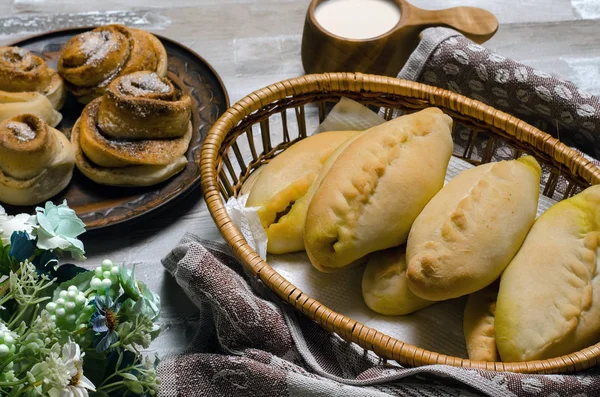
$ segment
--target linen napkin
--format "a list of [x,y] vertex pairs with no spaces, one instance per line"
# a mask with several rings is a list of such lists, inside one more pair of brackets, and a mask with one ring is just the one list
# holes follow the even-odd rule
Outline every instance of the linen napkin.
[[158,369],[162,384],[159,395],[167,397],[224,396],[256,397],[279,396],[299,397],[310,396],[354,396],[377,397],[402,396],[426,397],[437,396],[519,396],[582,397],[600,395],[600,377],[596,371],[570,375],[521,375],[435,365],[409,369],[381,361],[374,354],[325,331],[316,324],[279,301],[259,280],[248,276],[224,244],[202,240],[188,233],[180,243],[163,261],[164,266],[186,293],[190,300],[198,306],[202,325],[196,332],[185,355],[164,358]]

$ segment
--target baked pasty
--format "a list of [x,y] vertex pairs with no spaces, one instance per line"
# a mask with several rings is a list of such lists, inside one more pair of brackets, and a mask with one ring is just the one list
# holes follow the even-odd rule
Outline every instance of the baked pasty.
[[596,185],[571,198],[560,202],[551,207],[536,220],[521,248],[504,272],[501,278],[495,315],[496,341],[500,356],[503,361],[520,361],[545,359],[572,353],[600,341],[600,278],[598,272],[600,261],[600,185]]
[[411,291],[422,298],[430,300],[445,300],[469,294],[485,287],[497,279],[521,246],[535,219],[539,195],[540,166],[532,156],[526,156],[519,159],[486,164],[464,171],[446,185],[427,205],[414,222],[407,242],[408,280]]
[[60,123],[62,116],[58,111],[64,104],[66,93],[64,82],[57,72],[49,68],[43,59],[32,54],[27,50],[17,47],[0,47],[0,121],[4,120],[19,114],[34,114],[41,118],[47,123],[54,127]]
[[464,331],[468,356],[470,360],[494,362],[499,361],[496,345],[495,334],[495,318],[496,302],[499,285],[499,280],[485,288],[470,295],[467,300],[464,313]]
[[349,142],[324,175],[311,200],[307,212],[304,238],[305,248],[313,266],[322,271],[332,271],[344,267],[370,253],[405,243],[412,223],[431,198],[442,188],[453,145],[451,135],[452,119],[437,108],[429,108],[416,113],[400,117],[367,130]]
[[40,117],[33,115],[26,114],[15,116],[0,123],[0,202],[13,205],[32,205],[41,203],[54,196],[64,189],[71,180],[74,166],[74,156],[72,146],[64,134],[49,126]]
[[257,213],[266,232],[268,238],[267,251],[272,254],[280,254],[304,250],[303,233],[307,207],[305,200],[300,199],[305,196],[327,159],[344,141],[359,134],[359,131],[333,131],[320,133],[301,140],[288,148],[266,165],[254,184],[246,203],[246,207],[259,207]]
[[[79,170],[86,176],[97,183],[115,186],[147,186],[159,183],[179,172],[187,165],[186,153],[192,136],[191,109],[191,98],[180,93],[167,78],[160,78],[155,72],[138,72],[115,79],[104,96],[93,101],[87,105],[73,128],[71,139],[75,149],[76,163]],[[105,129],[111,130],[108,134]]]
[[58,71],[67,83],[67,87],[76,97],[78,101],[85,104],[102,95],[111,82],[118,77],[138,71],[153,71],[161,77],[167,76],[167,55],[164,46],[154,35],[145,31],[120,25],[107,25],[75,36],[66,43],[63,49],[58,62]]
[[415,295],[408,289],[406,275],[406,263],[405,246],[380,251],[370,254],[362,279],[362,292],[364,300],[369,308],[378,313],[386,315],[406,315],[431,305],[435,302],[425,300]]

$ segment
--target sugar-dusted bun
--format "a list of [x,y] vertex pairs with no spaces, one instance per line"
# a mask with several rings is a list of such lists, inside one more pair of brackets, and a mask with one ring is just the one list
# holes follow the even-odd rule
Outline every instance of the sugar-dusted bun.
[[106,94],[89,103],[85,108],[73,129],[71,140],[75,148],[76,164],[82,173],[97,183],[116,186],[149,186],[163,181],[184,169],[187,163],[186,154],[192,137],[191,106],[191,99],[174,88],[170,81],[160,77],[155,73],[145,71],[123,76],[114,80]]
[[98,124],[104,135],[117,139],[156,139],[179,138],[186,134],[191,117],[192,101],[189,95],[182,94],[180,90],[176,89],[168,78],[162,78],[153,72],[142,71],[129,74],[115,80],[110,84],[104,95],[106,99],[101,102],[98,118]]
[[0,202],[13,205],[29,205],[38,204],[57,194],[67,186],[71,179],[74,166],[74,154],[73,149],[67,138],[60,132],[49,126],[40,118],[34,115],[25,114],[13,117],[0,123]]
[[539,195],[540,166],[533,157],[527,156],[519,159],[486,164],[464,171],[446,185],[427,205],[415,221],[409,235],[407,247],[408,275],[409,286],[413,292],[424,299],[435,300],[445,300],[469,294],[484,288],[498,278],[520,247],[535,219]]
[[107,99],[103,97],[95,100],[86,106],[79,120],[79,132],[80,138],[79,143],[87,157],[96,164],[103,167],[124,167],[130,165],[165,165],[169,164],[186,153],[192,134],[191,121],[187,122],[183,129],[183,134],[180,138],[168,139],[145,139],[139,136],[134,140],[115,140],[105,135],[98,123],[99,114],[101,107],[101,102]]
[[442,188],[447,166],[451,156],[453,145],[451,135],[452,119],[437,108],[429,108],[413,114],[403,116],[367,130],[347,144],[323,177],[310,202],[307,213],[304,240],[306,250],[312,264],[319,270],[332,271],[342,268],[370,253],[405,243],[412,223],[431,198]]
[[159,40],[149,32],[120,25],[108,25],[99,27],[91,31],[77,35],[67,42],[62,51],[58,64],[58,71],[67,83],[68,87],[81,103],[87,103],[102,95],[111,82],[117,77],[139,71],[155,71],[161,78],[167,75],[167,56],[165,48]]
[[502,361],[525,361],[551,358],[575,352],[600,341],[600,278],[597,273],[600,263],[600,185],[595,185],[573,197],[555,204],[536,220],[520,250],[505,270],[501,278],[495,314],[496,342]]
[[499,282],[494,282],[487,287],[470,295],[467,300],[464,313],[464,325],[463,325],[468,356],[470,360],[494,362],[499,361],[499,357],[497,351],[495,335],[495,313],[497,294],[498,294]]
[[56,126],[61,121],[62,116],[58,111],[64,104],[66,92],[64,82],[57,72],[49,68],[42,58],[34,55],[24,49],[17,47],[0,47],[0,121],[19,114],[35,114],[52,126]]
[[289,252],[300,251],[304,249],[303,233],[307,207],[307,202],[304,198],[312,184],[317,178],[325,162],[340,145],[350,138],[359,134],[359,131],[333,131],[320,133],[304,139],[288,148],[266,165],[255,182],[246,203],[246,207],[258,207],[258,215],[267,234],[268,240],[267,252],[274,254],[281,254]]
[[415,295],[408,289],[406,275],[406,260],[405,247],[401,246],[388,249],[370,254],[362,279],[362,292],[364,300],[368,307],[378,313],[391,316],[396,315],[406,315],[431,305],[435,302],[425,300]]
[[76,164],[79,171],[91,180],[99,184],[124,187],[147,186],[151,186],[162,182],[181,172],[186,166],[188,162],[186,156],[181,156],[175,159],[172,163],[164,165],[134,165],[118,168],[100,167],[89,160],[82,151],[80,146],[74,143],[79,139],[79,129],[77,123],[73,129],[71,139],[74,144]]

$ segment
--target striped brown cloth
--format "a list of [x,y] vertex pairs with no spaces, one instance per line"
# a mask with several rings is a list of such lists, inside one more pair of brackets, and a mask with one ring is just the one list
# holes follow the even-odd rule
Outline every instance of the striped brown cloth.
[[[283,303],[257,280],[247,275],[225,245],[203,240],[189,233],[162,262],[198,309],[201,322],[185,354],[164,358],[158,370],[162,380],[160,396],[254,396],[357,396],[376,397],[399,396],[522,396],[583,397],[600,395],[600,373],[597,368],[574,375],[526,375],[457,368],[438,365],[406,369],[393,362],[383,362],[372,353],[327,332]],[[425,30],[421,43],[401,72],[399,77],[445,88],[476,99],[512,114],[546,131],[589,156],[600,157],[600,99],[579,90],[572,83],[495,54],[452,30],[441,28]],[[495,159],[513,156],[499,146]],[[458,146],[467,142],[468,134],[456,136]]]
[[260,281],[247,275],[242,266],[232,255],[225,244],[206,241],[188,233],[180,243],[163,261],[164,266],[198,308],[201,326],[197,329],[185,354],[163,359],[158,369],[162,383],[159,395],[164,397],[225,396],[256,397],[285,396],[293,397],[316,396],[344,397],[349,396],[379,397],[400,396],[527,396],[580,397],[600,395],[600,377],[595,370],[575,375],[524,375],[494,372],[437,365],[414,368],[403,368],[392,362],[384,363],[373,354],[343,340],[337,335],[328,333],[313,322],[279,301]]

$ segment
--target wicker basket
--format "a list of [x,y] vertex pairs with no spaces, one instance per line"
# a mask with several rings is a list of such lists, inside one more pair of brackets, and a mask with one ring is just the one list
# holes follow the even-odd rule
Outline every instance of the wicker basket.
[[[204,143],[201,158],[201,180],[204,196],[210,212],[221,233],[245,267],[281,298],[329,331],[335,333],[348,342],[353,342],[385,359],[390,359],[407,366],[438,364],[524,373],[541,373],[574,372],[596,365],[600,354],[600,343],[575,353],[552,359],[517,363],[473,361],[425,350],[393,338],[333,311],[305,294],[279,274],[253,251],[227,214],[224,204],[229,197],[238,195],[244,182],[255,170],[292,144],[307,136],[308,117],[312,111],[316,122],[324,120],[327,106],[344,96],[364,104],[385,108],[388,119],[394,109],[413,111],[430,106],[437,106],[454,118],[454,122],[470,129],[469,145],[458,156],[474,164],[489,162],[493,157],[498,141],[511,147],[515,158],[525,153],[534,155],[543,166],[546,173],[543,195],[563,199],[592,184],[600,184],[600,170],[579,154],[547,134],[516,118],[479,102],[445,90],[412,82],[380,76],[344,73],[304,76],[270,85],[243,98],[222,115],[210,131]],[[474,140],[486,140],[485,150],[475,158],[471,149]],[[283,133],[278,137],[273,137],[272,131],[275,121]],[[563,188],[559,197],[556,188],[560,183]]]

